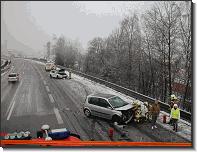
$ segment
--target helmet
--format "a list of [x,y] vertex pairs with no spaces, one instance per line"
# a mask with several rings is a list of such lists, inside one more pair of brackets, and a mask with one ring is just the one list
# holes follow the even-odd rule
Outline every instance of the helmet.
[[132,105],[136,105],[136,104],[135,100],[132,104]]
[[139,102],[136,104],[140,106],[140,102]]
[[173,107],[178,107],[177,103],[176,105],[175,103]]
[[173,95],[171,95],[171,99],[176,99],[176,97],[173,93]]
[[144,105],[148,105],[148,102],[145,102]]

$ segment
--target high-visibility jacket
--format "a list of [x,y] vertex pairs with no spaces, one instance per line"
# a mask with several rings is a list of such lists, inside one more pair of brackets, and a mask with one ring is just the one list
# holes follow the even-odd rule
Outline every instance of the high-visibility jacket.
[[171,118],[175,119],[179,119],[180,115],[180,112],[179,114],[180,110],[178,109],[174,110],[173,108],[171,111]]

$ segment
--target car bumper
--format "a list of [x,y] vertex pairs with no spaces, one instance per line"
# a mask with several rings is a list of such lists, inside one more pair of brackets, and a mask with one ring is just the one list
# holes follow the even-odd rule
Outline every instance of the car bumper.
[[67,76],[57,76],[60,78],[67,78]]
[[18,79],[9,79],[8,82],[11,82],[18,81]]

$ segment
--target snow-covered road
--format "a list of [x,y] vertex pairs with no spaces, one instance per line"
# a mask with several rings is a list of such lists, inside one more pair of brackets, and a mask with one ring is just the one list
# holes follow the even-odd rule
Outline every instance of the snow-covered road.
[[[79,93],[84,97],[84,101],[87,95],[97,93],[104,93],[117,95],[124,100],[130,103],[133,103],[134,101],[139,102],[141,103],[142,115],[145,115],[146,110],[147,111],[146,107],[142,104],[144,103],[131,97],[121,93],[103,85],[90,80],[72,73],[72,81],[74,81],[78,83],[80,85],[74,85],[73,84],[72,89],[78,90],[78,94]],[[180,119],[178,125],[178,130],[177,134],[191,141],[191,123],[188,122],[184,120]],[[163,127],[168,130],[172,130],[173,127],[168,124],[163,124],[163,117],[164,113],[167,117],[166,116],[166,121],[169,122],[169,116],[170,114],[163,111],[161,111],[159,116],[157,120],[157,123],[161,125]],[[29,60],[35,63],[41,64],[45,65],[45,63],[37,61]],[[69,73],[70,72],[66,71],[67,75],[69,75]]]

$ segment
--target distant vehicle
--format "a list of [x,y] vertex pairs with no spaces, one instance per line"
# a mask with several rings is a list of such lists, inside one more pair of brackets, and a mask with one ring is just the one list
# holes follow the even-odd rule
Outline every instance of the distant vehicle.
[[94,94],[96,95],[91,95],[87,96],[83,105],[83,109],[85,116],[89,117],[92,115],[100,117],[107,119],[112,120],[112,122],[116,122],[119,124],[122,122],[127,123],[131,121],[134,117],[134,111],[131,109],[135,108],[130,104],[126,102],[119,97],[115,95],[107,94]]
[[14,82],[19,82],[19,74],[14,73],[10,73],[8,76],[8,81],[9,83]]
[[55,66],[53,61],[47,61],[45,68],[46,71],[54,70],[53,69]]
[[58,78],[56,79],[61,78],[67,78],[67,74],[66,74],[64,69],[60,69],[58,70],[51,70],[50,73],[50,78]]

